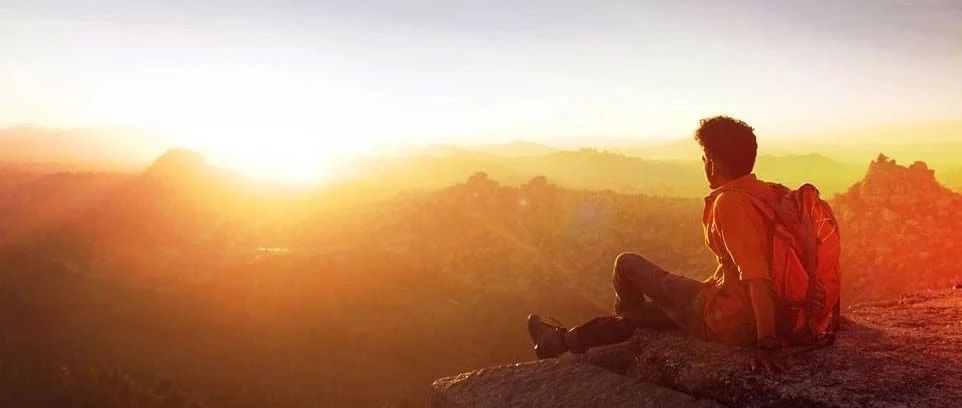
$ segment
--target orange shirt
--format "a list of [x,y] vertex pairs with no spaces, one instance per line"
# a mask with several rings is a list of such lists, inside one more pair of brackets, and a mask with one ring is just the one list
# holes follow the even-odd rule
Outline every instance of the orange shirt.
[[775,193],[768,183],[758,180],[753,173],[732,181],[714,190],[706,197],[703,221],[706,243],[709,248],[717,257],[718,266],[714,274],[704,282],[705,286],[703,293],[705,325],[711,335],[723,343],[742,346],[753,345],[756,340],[756,326],[746,279],[771,279],[770,268],[772,226],[770,222],[750,200],[746,192],[761,198],[773,197]]

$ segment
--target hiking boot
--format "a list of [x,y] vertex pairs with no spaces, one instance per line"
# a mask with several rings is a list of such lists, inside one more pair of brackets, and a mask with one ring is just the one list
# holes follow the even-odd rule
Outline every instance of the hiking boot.
[[529,335],[534,345],[534,349],[536,354],[539,359],[554,358],[569,350],[564,340],[567,329],[558,325],[554,325],[543,322],[540,316],[536,314],[532,314],[528,316],[527,327]]

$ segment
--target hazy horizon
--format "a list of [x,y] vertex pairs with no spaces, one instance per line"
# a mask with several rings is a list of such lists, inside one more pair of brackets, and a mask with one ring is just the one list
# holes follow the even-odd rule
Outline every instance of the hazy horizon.
[[[480,171],[506,186],[521,185],[541,175],[560,187],[670,197],[702,197],[707,190],[701,168],[700,149],[692,137],[669,142],[624,141],[567,148],[524,141],[483,144],[446,144],[386,146],[377,153],[329,157],[330,170],[320,179],[297,179],[246,171],[212,159],[206,152],[170,146],[141,154],[132,154],[143,141],[126,136],[121,130],[68,130],[29,126],[0,128],[0,166],[4,171],[36,176],[64,172],[94,172],[149,173],[159,162],[176,165],[170,174],[185,180],[213,176],[235,185],[253,187],[252,193],[261,194],[270,191],[358,191],[361,197],[383,199],[403,192],[432,190],[456,185]],[[858,131],[832,141],[761,139],[755,173],[761,178],[791,186],[814,182],[827,197],[846,191],[864,176],[868,164],[882,154],[906,166],[918,161],[926,163],[940,183],[956,191],[962,191],[962,167],[957,160],[962,143],[925,128],[910,127],[903,131],[929,136],[908,143],[895,139],[873,141],[860,139]]]
[[0,8],[0,52],[8,62],[0,66],[0,86],[11,91],[0,94],[0,126],[30,123],[61,128],[117,127],[143,129],[146,144],[175,145],[196,149],[228,167],[277,179],[317,179],[330,170],[335,156],[368,153],[384,146],[505,143],[516,139],[566,147],[599,145],[598,141],[636,140],[645,143],[686,138],[702,117],[727,113],[753,124],[761,138],[833,141],[833,135],[868,128],[885,137],[889,128],[930,123],[958,123],[962,93],[961,25],[962,7],[941,1],[901,2],[806,3],[738,2],[722,6],[707,2],[538,2],[522,4],[511,2],[290,2],[283,5],[256,1],[158,4],[144,1],[73,2],[54,0],[10,3]]

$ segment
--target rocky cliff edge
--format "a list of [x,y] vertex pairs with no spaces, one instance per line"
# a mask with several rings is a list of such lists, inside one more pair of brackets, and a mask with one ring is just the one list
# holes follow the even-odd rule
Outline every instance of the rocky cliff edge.
[[836,345],[816,350],[790,349],[785,351],[792,371],[774,376],[750,373],[747,353],[716,344],[694,340],[673,332],[639,331],[629,343],[592,351],[588,354],[482,369],[436,380],[432,385],[432,406],[440,408],[469,407],[664,407],[955,407],[962,406],[962,288],[947,291],[926,292],[892,301],[858,305],[849,308]]

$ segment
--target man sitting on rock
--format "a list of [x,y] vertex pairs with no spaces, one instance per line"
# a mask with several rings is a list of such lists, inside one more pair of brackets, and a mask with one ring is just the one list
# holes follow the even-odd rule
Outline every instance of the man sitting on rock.
[[773,225],[744,192],[762,199],[774,199],[777,194],[772,184],[758,180],[752,172],[756,158],[757,144],[753,129],[742,121],[724,116],[702,119],[694,136],[703,149],[704,170],[711,190],[706,199],[703,222],[707,246],[717,256],[718,265],[714,274],[703,282],[667,272],[639,254],[623,253],[615,259],[613,282],[616,298],[613,315],[599,317],[570,329],[545,323],[538,315],[529,315],[528,328],[538,358],[555,357],[567,351],[582,353],[590,348],[627,341],[638,328],[679,328],[702,339],[738,346],[753,346],[758,349],[752,365],[768,372],[782,371],[787,367],[773,352],[781,343],[776,337],[776,307],[770,270]]

